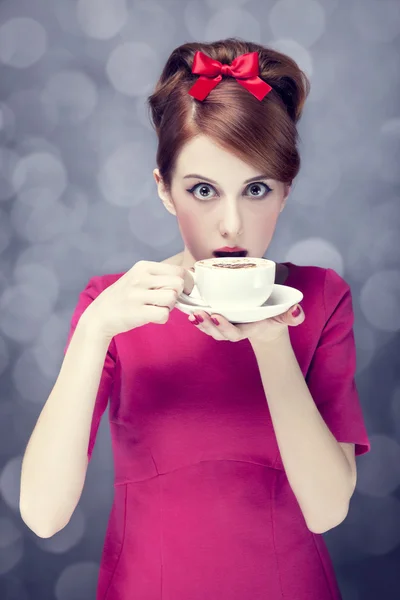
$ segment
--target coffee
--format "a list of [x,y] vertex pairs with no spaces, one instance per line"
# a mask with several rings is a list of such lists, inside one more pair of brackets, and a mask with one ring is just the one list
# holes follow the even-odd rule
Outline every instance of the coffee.
[[195,263],[193,276],[194,280],[203,299],[211,306],[216,307],[220,306],[224,307],[229,306],[237,308],[243,308],[262,305],[270,296],[274,287],[276,263],[267,259],[255,257],[222,257],[199,260]]
[[198,261],[198,265],[200,265],[209,268],[224,268],[232,269],[253,268],[261,266],[264,266],[269,262],[265,259],[260,259],[256,260],[243,257],[223,257],[225,258],[207,259]]
[[253,268],[258,266],[254,263],[250,263],[246,264],[242,263],[223,263],[219,262],[211,265],[211,268],[225,268],[232,269]]

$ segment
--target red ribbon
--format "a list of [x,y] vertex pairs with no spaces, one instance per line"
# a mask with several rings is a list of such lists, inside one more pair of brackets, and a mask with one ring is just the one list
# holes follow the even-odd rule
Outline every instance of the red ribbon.
[[212,89],[217,86],[222,79],[222,75],[234,77],[240,85],[241,85],[254,95],[260,102],[273,88],[259,77],[258,52],[253,52],[241,55],[234,59],[230,65],[222,63],[209,57],[200,51],[197,51],[194,57],[192,69],[192,73],[201,75],[195,83],[190,89],[188,93],[193,97],[199,100],[204,100]]

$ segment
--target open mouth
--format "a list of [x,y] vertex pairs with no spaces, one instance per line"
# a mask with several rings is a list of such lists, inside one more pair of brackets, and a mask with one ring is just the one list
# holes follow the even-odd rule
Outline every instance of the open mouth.
[[247,252],[248,251],[245,250],[241,251],[231,251],[233,252],[225,251],[213,251],[213,256],[217,258],[226,257],[245,257],[247,256]]

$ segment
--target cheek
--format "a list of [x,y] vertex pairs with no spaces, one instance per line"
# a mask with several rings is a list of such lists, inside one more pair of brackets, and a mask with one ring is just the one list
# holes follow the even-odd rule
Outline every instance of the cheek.
[[201,218],[197,210],[193,209],[186,211],[180,211],[177,213],[178,219],[178,225],[183,239],[186,245],[194,240],[198,239],[200,236],[205,224],[204,221],[204,216]]

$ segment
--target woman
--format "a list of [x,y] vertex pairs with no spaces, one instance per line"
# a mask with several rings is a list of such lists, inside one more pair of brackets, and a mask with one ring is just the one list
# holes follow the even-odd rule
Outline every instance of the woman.
[[308,79],[291,58],[256,44],[229,39],[208,44],[188,42],[173,51],[148,102],[159,143],[154,177],[165,208],[176,216],[185,247],[182,252],[159,263],[139,261],[128,272],[93,277],[81,294],[72,321],[62,369],[34,430],[24,457],[21,486],[21,514],[28,525],[40,536],[48,538],[67,524],[79,500],[101,417],[108,404],[115,465],[115,492],[101,562],[97,599],[198,600],[208,597],[229,600],[257,599],[330,600],[341,598],[333,567],[321,534],[344,521],[356,483],[355,456],[371,450],[356,389],[352,299],[349,286],[333,269],[278,263],[276,282],[303,291],[303,307],[297,317],[288,312],[256,323],[234,325],[219,315],[198,311],[194,327],[176,305],[178,295],[193,288],[190,270],[196,260],[213,257],[218,248],[240,246],[248,256],[261,257],[266,253],[300,165],[296,129],[309,89]]

